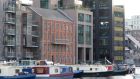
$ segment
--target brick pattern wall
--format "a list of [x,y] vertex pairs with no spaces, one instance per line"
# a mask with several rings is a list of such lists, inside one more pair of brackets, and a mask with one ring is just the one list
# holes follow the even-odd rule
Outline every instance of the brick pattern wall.
[[45,56],[43,58],[48,60],[52,60],[56,63],[69,64],[74,64],[75,62],[75,56],[74,58],[75,54],[75,33],[74,24],[71,22],[60,21],[52,20],[44,20],[43,23],[43,37],[42,41],[43,45],[42,43],[43,47],[42,49],[43,55],[41,56]]

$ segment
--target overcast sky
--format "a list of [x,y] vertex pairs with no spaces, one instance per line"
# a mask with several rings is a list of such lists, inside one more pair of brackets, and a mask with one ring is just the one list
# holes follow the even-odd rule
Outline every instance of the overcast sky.
[[120,4],[125,6],[125,18],[131,18],[131,16],[136,15],[140,15],[140,0],[114,0],[113,3],[113,4],[117,5],[115,4],[119,5]]

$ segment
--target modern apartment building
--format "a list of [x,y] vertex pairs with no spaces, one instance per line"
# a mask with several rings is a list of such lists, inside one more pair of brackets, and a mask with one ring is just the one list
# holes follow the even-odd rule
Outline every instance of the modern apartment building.
[[105,58],[111,61],[112,63],[113,61],[113,47],[114,49],[113,45],[114,47],[113,42],[113,27],[112,22],[113,24],[112,19],[112,0],[82,0],[83,2],[83,6],[87,8],[90,8],[93,13],[93,42],[94,46],[93,47],[94,57],[93,57],[95,61],[103,61]]
[[126,21],[125,24],[126,28],[130,29],[131,30],[140,30],[140,15],[135,15],[133,16],[129,19],[124,20]]
[[26,8],[27,7],[32,5],[29,3],[26,4],[22,1],[24,0],[0,0],[0,26],[1,30],[0,33],[2,37],[1,38],[1,45],[0,43],[1,49],[1,59],[11,60],[16,59],[35,59],[39,58],[38,52],[39,48],[38,49],[39,45],[40,44],[36,44],[39,42],[38,37],[38,35],[34,35],[37,31],[33,30],[39,25],[33,24],[32,18],[33,18],[31,14],[30,14]]
[[75,24],[76,40],[75,38],[76,42],[75,40],[76,48],[75,47],[76,51],[76,55],[75,53],[76,59],[76,64],[85,63],[92,63],[93,61],[93,40],[92,42],[93,36],[93,26],[92,21],[93,23],[93,18],[92,14],[93,14],[91,11],[84,8],[82,8],[82,1],[78,0],[63,0],[63,9],[68,15],[69,16],[74,20]]
[[122,5],[117,5],[113,6],[113,37],[114,35],[113,42],[114,48],[113,52],[114,60],[115,63],[119,63],[124,62],[125,48],[125,37],[124,32],[125,28],[124,13],[124,6]]

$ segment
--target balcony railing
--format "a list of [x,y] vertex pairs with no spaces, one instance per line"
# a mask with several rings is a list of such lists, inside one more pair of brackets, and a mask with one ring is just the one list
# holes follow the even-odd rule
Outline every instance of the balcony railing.
[[9,7],[5,9],[5,12],[11,13],[15,13],[16,12],[14,7]]
[[6,34],[11,35],[15,35],[15,29],[7,29],[6,32]]
[[32,46],[37,46],[38,48],[38,43],[36,42],[32,42]]
[[14,18],[9,18],[5,20],[6,23],[15,24],[16,23],[16,19]]
[[32,35],[37,36],[39,35],[37,31],[32,31]]
[[33,58],[33,56],[32,52],[25,52],[25,53],[24,57],[27,58]]
[[16,52],[7,52],[7,53],[6,57],[11,58],[15,58],[16,56]]
[[5,45],[8,46],[15,46],[15,41],[13,40],[9,40],[5,42]]
[[69,44],[69,40],[67,39],[56,39],[52,41],[52,44],[60,44],[65,45]]

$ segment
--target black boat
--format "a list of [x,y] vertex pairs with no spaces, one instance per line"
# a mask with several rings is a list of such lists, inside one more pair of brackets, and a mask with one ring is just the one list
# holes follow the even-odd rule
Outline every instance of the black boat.
[[127,69],[123,67],[127,67],[123,65],[118,65],[120,66],[116,68],[118,69],[115,68],[111,71],[102,71],[98,72],[100,71],[94,72],[86,72],[83,70],[79,70],[79,73],[77,69],[77,72],[74,72],[74,78],[87,77],[102,77],[115,76],[119,76],[123,75],[132,74],[136,71],[135,70],[134,68],[127,68]]

